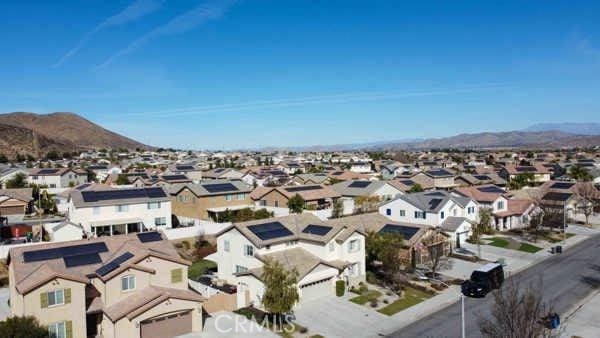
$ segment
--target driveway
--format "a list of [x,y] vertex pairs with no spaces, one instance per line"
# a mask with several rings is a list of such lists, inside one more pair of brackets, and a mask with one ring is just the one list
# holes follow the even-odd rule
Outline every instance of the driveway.
[[307,327],[309,331],[309,335],[319,334],[328,338],[367,337],[373,337],[378,336],[384,323],[390,320],[390,317],[386,316],[366,307],[353,303],[346,299],[330,296],[302,303],[295,310],[296,321],[301,325]]
[[11,312],[8,304],[9,296],[9,289],[7,288],[0,288],[0,321],[4,320],[5,318],[9,316]]
[[444,269],[443,268],[439,270],[439,273],[453,278],[468,279],[470,278],[472,272],[483,264],[477,263],[455,258],[450,257],[448,260],[448,267]]
[[[516,250],[502,248],[490,245],[485,245],[481,244],[481,258],[490,261],[496,261],[503,258],[506,264],[505,270],[511,272],[519,271],[532,263],[541,259],[544,257],[549,255],[545,250],[541,250],[534,254]],[[477,245],[468,243],[463,243],[462,246],[467,249],[476,253],[478,252]]]
[[275,338],[280,336],[269,330],[263,327],[259,327],[255,322],[251,321],[244,317],[234,313],[222,311],[222,312],[213,313],[210,317],[206,318],[203,327],[203,332],[199,333],[191,333],[179,336],[176,338],[231,338],[256,338],[260,337]]

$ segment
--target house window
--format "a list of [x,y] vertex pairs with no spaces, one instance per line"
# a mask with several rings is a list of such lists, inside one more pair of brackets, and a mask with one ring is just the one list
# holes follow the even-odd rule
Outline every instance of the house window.
[[420,211],[415,211],[414,218],[419,218],[426,219],[426,212]]
[[499,201],[497,204],[497,208],[499,209],[503,209],[504,207],[504,203],[503,201]]
[[96,206],[97,207],[93,207],[93,215],[99,215],[100,213],[100,207]]
[[386,210],[386,214],[387,216],[391,216],[392,212],[393,211],[389,208],[387,209]]
[[47,293],[48,301],[48,307],[50,307],[64,304],[64,290],[60,289],[62,290],[57,290],[50,292]]
[[441,219],[444,219],[445,215],[444,211],[443,210],[440,214]]
[[400,217],[405,217],[406,213],[406,211],[404,210],[400,210],[399,213],[400,213]]
[[224,240],[223,242],[224,250],[225,252],[229,252],[230,250],[230,242],[228,240]]
[[135,288],[135,276],[131,275],[127,276],[125,276],[121,278],[121,287],[122,291],[127,291],[134,290]]
[[254,247],[250,245],[245,245],[244,248],[244,252],[245,256],[253,256],[254,254]]
[[[457,214],[457,209],[455,208],[452,209],[453,216],[456,216]],[[470,211],[467,212],[470,214]],[[467,209],[470,210],[470,208]]]
[[237,272],[235,273],[242,273],[248,271],[248,268],[244,267],[245,266],[236,265],[235,271]]
[[115,208],[116,212],[128,212],[129,210],[129,205],[116,205]]
[[38,176],[32,176],[33,181],[34,180],[38,180]]
[[229,194],[228,193],[225,197],[226,201],[232,201],[233,199],[233,195]]
[[161,203],[159,202],[149,202],[147,205],[147,209],[160,209],[161,207]]
[[165,226],[167,225],[166,221],[166,217],[158,217],[156,218],[155,219],[155,226]]
[[50,338],[66,338],[66,322],[60,322],[56,323],[53,323],[48,325],[48,329],[49,335]]
[[237,200],[244,200],[245,198],[245,194],[243,193],[239,193],[241,194],[237,194]]
[[49,184],[49,188],[56,188],[56,184]]
[[351,264],[349,269],[349,273],[351,276],[355,276],[360,275],[360,263],[359,262]]
[[279,207],[279,202],[277,201],[275,201],[274,204],[275,207]]
[[330,242],[329,245],[329,251],[332,252],[334,251],[335,246],[334,242]]
[[351,240],[348,245],[348,252],[354,252],[359,251],[360,247],[360,241],[357,239],[353,239],[355,240]]

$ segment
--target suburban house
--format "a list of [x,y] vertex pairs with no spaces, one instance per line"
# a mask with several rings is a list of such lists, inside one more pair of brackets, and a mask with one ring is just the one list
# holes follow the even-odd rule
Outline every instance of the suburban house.
[[202,331],[202,303],[205,299],[195,292],[188,290],[187,273],[190,262],[181,259],[172,245],[157,232],[140,233],[76,241],[49,243],[36,246],[16,247],[11,249],[8,256],[10,309],[13,316],[35,316],[42,325],[48,326],[49,337],[70,338],[102,337],[107,338],[161,338]]
[[16,175],[21,174],[25,176],[25,177],[29,174],[27,173],[29,172],[24,169],[18,167],[6,166],[1,166],[0,169],[0,189],[5,189],[6,187],[6,182],[13,179]]
[[32,196],[33,188],[20,188],[18,189],[0,189],[0,217],[10,220],[21,220],[23,216],[32,212],[33,210],[33,198]]
[[168,169],[169,173],[174,174],[181,174],[185,175],[189,178],[194,182],[198,182],[203,179],[202,171],[198,168],[192,164],[176,164]]
[[387,181],[377,181],[355,180],[353,181],[344,181],[331,185],[331,188],[340,194],[341,196],[354,198],[359,197],[377,197],[380,201],[389,200],[403,193],[402,191]]
[[399,176],[412,176],[415,172],[413,167],[409,165],[386,164],[380,166],[380,174],[384,180],[392,180]]
[[305,208],[311,210],[318,210],[331,208],[333,204],[341,195],[329,186],[317,185],[302,185],[300,186],[263,187],[257,187],[250,195],[256,205],[263,206],[287,208],[289,199],[297,194],[301,196],[305,203]]
[[171,200],[172,212],[181,221],[196,219],[205,220],[219,221],[219,215],[229,210],[233,211],[245,208],[253,207],[253,202],[250,196],[252,189],[251,187],[239,180],[210,180],[195,184],[177,184],[170,187],[169,192]]
[[480,174],[474,173],[475,174],[468,173],[464,173],[455,178],[455,183],[459,186],[469,186],[489,184],[493,184],[499,186],[506,186],[506,180],[505,180],[497,174],[495,173]]
[[30,171],[27,180],[29,184],[35,184],[41,186],[45,186],[52,189],[57,188],[67,188],[85,183],[87,183],[88,179],[86,171],[68,168],[37,168]]
[[[555,207],[560,214],[565,210],[568,212],[567,216],[575,218],[579,214],[583,215],[582,211],[586,206],[588,204],[577,195],[577,191],[578,187],[587,184],[583,182],[553,181],[549,181],[540,186],[539,188],[542,195],[540,202],[546,206]],[[593,188],[596,190],[591,192],[592,195],[595,194],[597,200],[600,200],[600,192],[597,188]]]
[[369,173],[372,171],[371,168],[371,162],[351,162],[349,165],[349,169],[351,172],[360,173]]
[[243,182],[251,186],[274,186],[283,185],[289,182],[290,176],[285,172],[277,168],[261,168],[259,169],[251,169],[247,170],[243,177],[241,178]]
[[449,189],[455,187],[454,174],[448,170],[443,168],[436,168],[420,172],[409,178],[419,184],[423,186],[430,186],[434,188],[441,189]]
[[549,169],[539,163],[534,163],[534,165],[522,165],[506,164],[501,170],[499,174],[504,179],[509,182],[519,175],[524,174],[531,174],[533,177],[532,183],[541,184],[550,180],[551,176]]
[[221,280],[237,286],[238,293],[248,290],[250,297],[249,303],[257,307],[261,307],[261,300],[265,290],[262,280],[262,267],[268,259],[278,261],[288,271],[295,269],[299,273],[297,285],[301,302],[333,294],[336,280],[344,280],[348,286],[365,280],[365,234],[359,230],[325,222],[310,213],[304,213],[281,217],[237,223],[217,234],[217,252],[206,258],[218,263],[217,277]]
[[407,178],[397,178],[388,182],[398,189],[403,192],[407,192],[414,188],[417,184],[424,190],[429,190],[434,188],[432,180],[424,179],[418,180],[414,180],[409,177]]
[[411,224],[421,224],[430,226],[440,228],[450,236],[453,242],[458,244],[467,239],[471,232],[472,224],[477,221],[478,213],[478,207],[475,201],[467,197],[454,195],[445,191],[425,191],[427,192],[414,193],[401,195],[392,200],[380,204],[378,212],[394,221]]
[[477,202],[479,206],[491,210],[492,214],[492,225],[499,231],[503,231],[521,228],[529,226],[531,216],[535,209],[534,204],[531,200],[525,199],[510,199],[506,197],[506,191],[498,186],[492,185],[483,185],[479,186],[463,187],[455,189],[453,192],[461,196],[468,197]]
[[332,171],[328,173],[329,178],[333,181],[331,182],[336,182],[348,180],[368,180],[372,179],[372,177],[368,175],[363,173],[359,173],[350,171],[346,171],[336,170],[337,171]]
[[230,168],[217,168],[202,172],[202,179],[207,180],[237,180],[241,179],[245,175],[241,171]]
[[330,184],[330,178],[324,173],[309,173],[305,174],[299,174],[293,177],[292,181],[296,184],[300,185],[319,184]]
[[70,195],[68,204],[68,221],[80,225],[85,230],[86,234],[98,236],[121,234],[126,234],[132,232],[139,232],[156,229],[171,228],[171,201],[169,195],[163,187],[148,187],[144,188],[106,189],[82,190],[73,190]]
[[281,170],[287,174],[288,175],[292,175],[304,172],[304,170],[305,170],[303,166],[297,163],[291,162],[287,162],[289,163],[280,163],[277,167],[277,169]]

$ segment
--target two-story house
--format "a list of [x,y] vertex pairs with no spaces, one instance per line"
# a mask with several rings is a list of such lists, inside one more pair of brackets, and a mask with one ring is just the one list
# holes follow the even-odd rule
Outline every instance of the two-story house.
[[245,208],[252,207],[253,203],[250,195],[252,188],[239,180],[210,180],[195,184],[177,184],[170,187],[170,194],[173,213],[181,220],[190,219],[195,219],[219,221],[219,215],[229,210],[233,211]]
[[447,189],[455,187],[454,177],[455,175],[447,169],[443,168],[437,168],[435,169],[430,169],[413,175],[410,179],[424,187],[428,187],[430,186],[437,189]]
[[120,189],[102,188],[87,190],[80,190],[74,189],[69,196],[68,205],[68,221],[81,226],[87,234],[98,236],[121,234],[126,234],[132,232],[140,232],[153,229],[163,229],[172,227],[171,212],[171,201],[169,195],[163,187],[150,187],[146,188],[132,188]]
[[531,183],[536,184],[541,184],[550,180],[551,178],[551,174],[548,168],[539,163],[535,163],[532,165],[522,165],[506,164],[500,171],[499,175],[507,181],[509,182],[519,175],[526,174],[531,175],[533,179],[532,179]]
[[12,248],[8,254],[10,309],[13,316],[35,316],[42,325],[48,326],[49,338],[81,338],[92,337],[115,338],[161,338],[202,331],[202,303],[205,299],[195,292],[188,290],[187,273],[190,262],[181,259],[174,247],[157,232],[142,233],[75,241],[43,244],[33,247],[29,246]]
[[262,279],[262,268],[267,260],[275,260],[289,271],[295,270],[299,273],[297,286],[301,302],[333,294],[336,280],[343,280],[349,286],[365,280],[365,233],[359,229],[346,227],[342,225],[324,222],[312,214],[304,213],[281,217],[237,223],[217,234],[217,252],[206,258],[218,263],[218,278],[238,287],[238,292],[248,290],[251,304],[260,308],[265,289]]
[[88,177],[86,171],[69,168],[37,168],[30,171],[27,180],[29,184],[34,184],[52,189],[63,188],[68,188],[88,182]]
[[425,191],[427,192],[413,193],[401,195],[390,201],[382,203],[379,207],[379,213],[397,222],[408,223],[422,224],[443,229],[457,244],[466,240],[471,233],[473,223],[477,221],[478,215],[478,207],[476,202],[467,197],[454,195],[445,191]]
[[264,187],[258,187],[252,191],[251,196],[257,206],[265,206],[287,208],[289,199],[296,195],[300,195],[304,201],[306,209],[315,210],[327,209],[332,207],[334,202],[342,196],[329,186],[319,185],[302,185],[298,186]]

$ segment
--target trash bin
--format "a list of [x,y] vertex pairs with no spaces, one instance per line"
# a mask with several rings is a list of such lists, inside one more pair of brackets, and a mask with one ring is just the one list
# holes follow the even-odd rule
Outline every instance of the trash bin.
[[555,254],[556,252],[556,246],[555,248],[554,246],[550,248],[550,250],[551,254]]
[[556,253],[561,254],[562,252],[562,247],[563,246],[559,245],[557,246],[556,247]]

